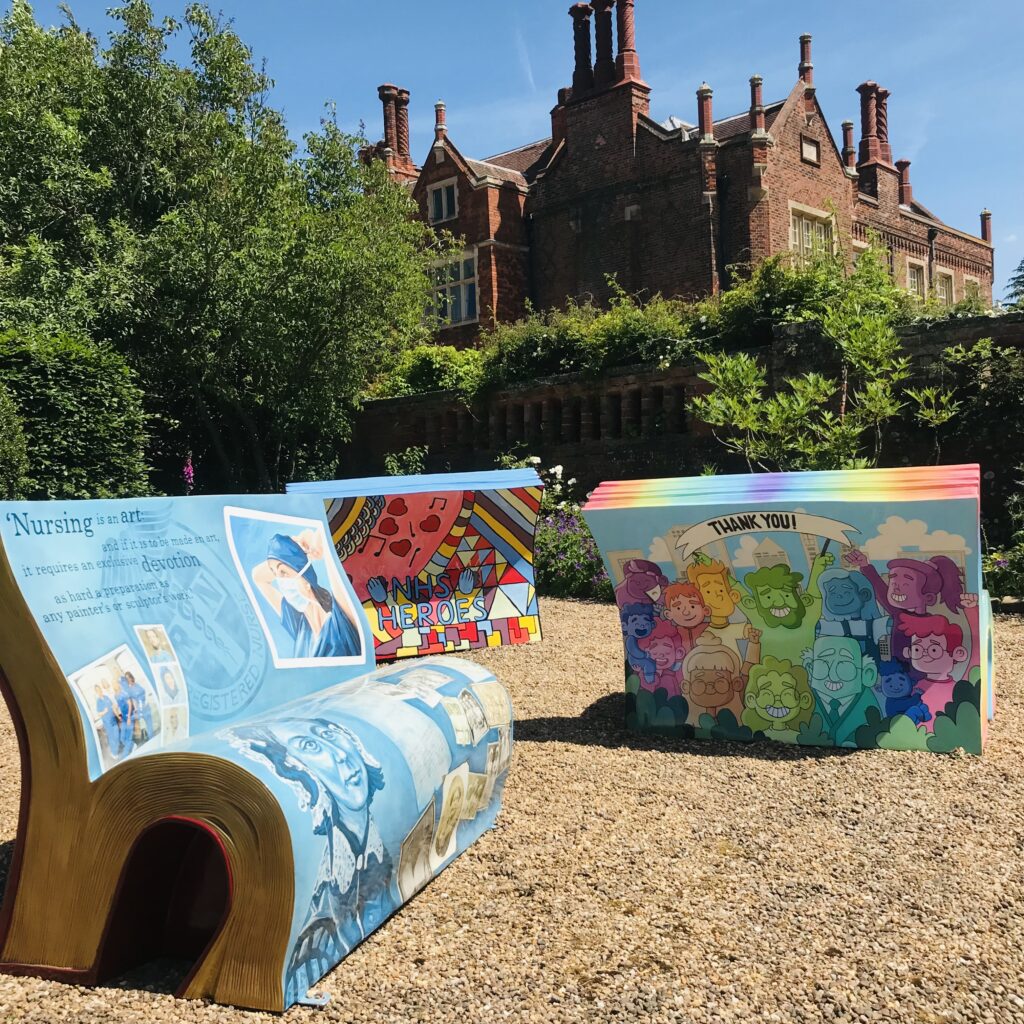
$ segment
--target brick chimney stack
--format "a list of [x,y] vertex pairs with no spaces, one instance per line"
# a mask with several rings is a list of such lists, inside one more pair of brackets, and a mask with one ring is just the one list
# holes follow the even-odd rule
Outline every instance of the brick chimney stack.
[[801,58],[798,68],[799,78],[808,86],[813,86],[813,64],[811,58],[811,51],[812,35],[805,33],[800,36],[800,48]]
[[573,20],[574,30],[575,64],[572,87],[575,96],[591,91],[594,86],[590,24],[593,8],[587,3],[575,3],[568,11]]
[[436,118],[435,129],[435,146],[442,145],[447,135],[446,106],[443,101],[438,101],[435,105]]
[[400,88],[397,92],[396,105],[396,119],[397,151],[400,158],[406,161],[411,161],[409,115],[410,91]]
[[980,216],[981,224],[981,239],[991,245],[993,239],[992,230],[992,213],[987,208],[982,211]]
[[698,123],[701,142],[714,142],[714,129],[712,103],[713,90],[705,81],[697,91],[698,103]]
[[397,123],[397,105],[399,90],[395,85],[388,83],[378,87],[378,95],[383,105],[384,125],[384,140],[385,148],[390,150],[394,153],[399,151]]
[[843,138],[843,147],[842,154],[844,163],[847,168],[853,170],[856,168],[856,150],[854,144],[854,122],[847,120],[842,122]]
[[889,164],[893,162],[891,146],[889,142],[887,102],[891,92],[883,88],[876,88],[876,127],[878,138],[880,159]]
[[751,75],[751,130],[756,135],[765,135],[765,106],[762,94],[761,87],[764,80],[760,75]]
[[592,0],[591,5],[594,12],[596,44],[596,61],[594,67],[594,85],[599,89],[613,85],[616,79],[616,65],[614,53],[613,24],[612,9],[616,0]]
[[912,186],[911,186],[909,170],[912,162],[906,159],[902,159],[896,162],[896,166],[899,171],[899,204],[902,206],[910,206],[913,200]]
[[856,88],[861,97],[861,135],[858,164],[876,161],[880,158],[880,150],[877,132],[877,83],[873,81],[866,81]]
[[620,80],[642,80],[641,72],[635,37],[635,0],[618,0],[617,7],[618,54],[616,62],[617,75]]

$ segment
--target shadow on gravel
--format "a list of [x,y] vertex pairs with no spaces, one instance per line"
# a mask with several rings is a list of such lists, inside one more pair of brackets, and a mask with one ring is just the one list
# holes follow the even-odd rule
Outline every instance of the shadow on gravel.
[[804,746],[762,740],[749,743],[697,740],[637,733],[625,729],[625,693],[615,693],[601,698],[588,707],[577,717],[553,717],[518,720],[514,723],[515,742],[557,742],[591,746],[667,752],[683,752],[706,757],[744,756],[769,761],[796,761],[847,756],[859,752],[853,749]]

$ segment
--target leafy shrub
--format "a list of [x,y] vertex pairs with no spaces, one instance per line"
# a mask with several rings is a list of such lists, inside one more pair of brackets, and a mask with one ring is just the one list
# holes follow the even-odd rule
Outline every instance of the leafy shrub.
[[31,498],[106,498],[138,495],[148,493],[147,468],[144,454],[147,437],[142,394],[126,361],[111,349],[70,334],[48,335],[11,331],[0,336],[0,376],[19,409],[26,440],[29,465],[23,492]]
[[470,396],[476,391],[482,377],[483,367],[483,354],[477,349],[457,349],[452,346],[419,345],[409,350],[401,356],[395,370],[374,384],[368,393],[373,397],[382,398],[451,390]]
[[564,479],[563,466],[556,466],[546,470],[539,468],[540,460],[536,457],[521,457],[511,454],[497,457],[497,465],[506,469],[529,466],[536,468],[544,484],[544,490],[536,536],[534,566],[538,593],[544,596],[597,600],[609,602],[614,599],[613,589],[597,545],[582,515],[579,502],[573,495],[574,479]]
[[983,557],[983,569],[986,588],[993,598],[1011,597],[1021,599],[1024,595],[1024,538],[1016,545],[991,551]]
[[21,497],[28,468],[25,437],[17,407],[6,388],[0,385],[0,498],[7,500]]
[[425,468],[425,460],[430,448],[426,446],[411,446],[401,452],[385,454],[384,459],[385,473],[389,476],[419,475],[423,473]]

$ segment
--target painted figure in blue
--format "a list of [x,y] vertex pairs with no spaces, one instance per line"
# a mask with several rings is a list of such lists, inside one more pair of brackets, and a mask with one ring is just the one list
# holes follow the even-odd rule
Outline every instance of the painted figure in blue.
[[813,650],[804,651],[803,663],[807,670],[815,700],[815,711],[821,717],[823,730],[837,746],[855,746],[855,733],[860,726],[867,724],[867,710],[872,708],[881,713],[877,698],[873,688],[878,678],[878,669],[874,661],[862,653],[858,640],[843,636],[821,636],[816,639]]
[[863,653],[880,663],[879,643],[889,635],[889,616],[879,610],[870,584],[863,576],[840,569],[829,569],[820,577],[820,587],[823,598],[822,616],[816,627],[818,636],[828,635],[853,637],[859,641]]
[[924,702],[923,691],[919,688],[905,666],[894,662],[887,673],[881,676],[878,686],[884,699],[884,712],[887,717],[902,714],[910,718],[918,725],[929,722],[933,717],[931,711]]
[[297,659],[346,657],[360,654],[361,648],[360,635],[354,623],[346,614],[329,590],[321,586],[312,562],[324,557],[322,542],[315,531],[307,530],[294,537],[279,534],[270,539],[266,561],[259,563],[252,571],[252,581],[280,619],[294,646],[287,656]]
[[620,619],[629,663],[640,678],[641,685],[649,688],[653,686],[656,677],[657,667],[652,656],[640,647],[639,641],[649,636],[655,628],[653,605],[640,603],[623,605],[620,612]]
[[122,724],[118,704],[111,695],[101,684],[97,684],[94,689],[96,701],[95,707],[96,711],[101,717],[101,723],[105,736],[108,749],[112,757],[116,758],[120,756],[123,749]]
[[235,735],[246,741],[251,753],[269,762],[278,776],[304,790],[312,810],[314,834],[326,837],[326,846],[312,897],[290,960],[287,978],[288,1001],[304,997],[310,986],[360,942],[395,909],[396,904],[390,892],[393,866],[370,811],[373,796],[386,785],[382,768],[351,729],[325,718],[292,718],[235,730]]
[[146,690],[135,678],[131,671],[126,671],[121,677],[119,684],[127,694],[132,703],[136,728],[135,737],[137,745],[147,742],[154,735],[153,716],[152,709],[149,705]]
[[114,689],[114,697],[120,717],[121,739],[121,753],[125,755],[131,752],[134,747],[134,737],[136,721],[136,712],[133,700],[129,692],[126,677],[121,675]]

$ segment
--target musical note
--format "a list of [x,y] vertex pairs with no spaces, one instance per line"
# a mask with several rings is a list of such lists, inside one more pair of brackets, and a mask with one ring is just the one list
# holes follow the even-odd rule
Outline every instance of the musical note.
[[418,545],[414,550],[409,560],[409,564],[410,566],[415,562],[416,558],[422,549]]
[[439,502],[441,503],[441,509],[443,512],[446,508],[448,501],[448,499],[441,496],[436,496],[432,501],[429,507],[430,510],[433,510],[436,504]]
[[372,557],[379,557],[383,550],[387,542],[387,537],[371,533],[363,544],[359,549],[359,554],[364,554],[371,540],[379,540],[380,542],[378,549],[372,553]]

